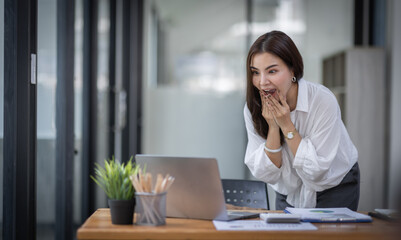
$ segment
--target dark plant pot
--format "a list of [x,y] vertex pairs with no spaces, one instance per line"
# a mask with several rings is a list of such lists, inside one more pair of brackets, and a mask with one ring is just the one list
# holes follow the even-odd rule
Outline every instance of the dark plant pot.
[[135,199],[129,200],[113,200],[109,199],[108,202],[110,208],[112,224],[133,224],[133,217],[135,205]]

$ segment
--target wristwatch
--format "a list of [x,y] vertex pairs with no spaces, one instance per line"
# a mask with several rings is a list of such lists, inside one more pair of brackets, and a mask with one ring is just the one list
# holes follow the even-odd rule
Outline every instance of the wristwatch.
[[294,138],[296,131],[296,129],[292,130],[294,131],[290,131],[285,135],[284,135],[286,139],[290,140]]

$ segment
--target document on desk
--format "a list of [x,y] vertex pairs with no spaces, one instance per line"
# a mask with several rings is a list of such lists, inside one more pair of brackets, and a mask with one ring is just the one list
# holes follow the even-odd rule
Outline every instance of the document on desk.
[[247,220],[225,221],[218,221],[214,220],[213,223],[216,229],[216,230],[223,231],[270,231],[289,231],[294,230],[298,231],[307,230],[317,230],[317,228],[312,224],[308,222],[294,223],[267,223],[262,220]]
[[347,208],[293,208],[287,207],[284,211],[293,214],[297,214],[301,215],[301,221],[306,222],[363,222],[370,222],[373,220],[370,216],[353,211]]

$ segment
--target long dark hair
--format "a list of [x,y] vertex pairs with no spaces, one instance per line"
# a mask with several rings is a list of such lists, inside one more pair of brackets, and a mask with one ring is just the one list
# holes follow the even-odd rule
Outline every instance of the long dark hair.
[[[294,74],[297,81],[303,77],[303,62],[302,57],[292,39],[284,33],[280,31],[271,31],[259,37],[253,44],[250,49],[248,54],[246,67],[247,69],[247,91],[246,95],[247,105],[252,116],[254,128],[258,134],[264,138],[267,138],[268,129],[268,125],[263,117],[261,108],[262,106],[259,91],[253,84],[252,77],[252,73],[250,67],[252,59],[255,54],[267,52],[280,58]],[[280,133],[281,143],[284,143],[284,137],[281,131]]]

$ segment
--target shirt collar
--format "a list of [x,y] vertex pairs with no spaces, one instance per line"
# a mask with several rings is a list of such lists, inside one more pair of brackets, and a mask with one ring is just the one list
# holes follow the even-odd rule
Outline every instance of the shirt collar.
[[308,99],[308,90],[306,81],[302,78],[298,81],[298,89],[297,104],[295,110],[295,111],[299,111],[308,112],[308,104],[309,106]]

